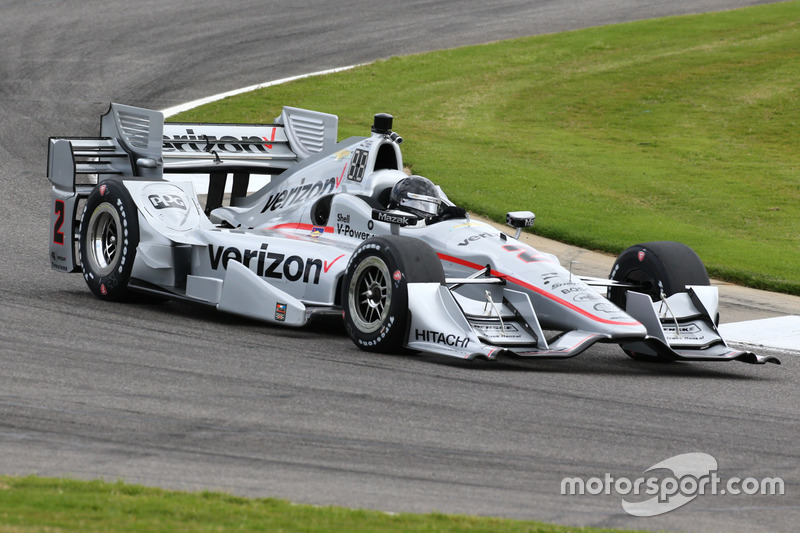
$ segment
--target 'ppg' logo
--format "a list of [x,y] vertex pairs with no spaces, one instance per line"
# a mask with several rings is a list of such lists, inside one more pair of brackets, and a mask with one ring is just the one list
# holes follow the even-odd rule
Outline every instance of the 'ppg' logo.
[[147,197],[155,209],[161,209],[175,208],[181,210],[186,210],[187,208],[185,202],[181,196],[169,194],[152,194]]

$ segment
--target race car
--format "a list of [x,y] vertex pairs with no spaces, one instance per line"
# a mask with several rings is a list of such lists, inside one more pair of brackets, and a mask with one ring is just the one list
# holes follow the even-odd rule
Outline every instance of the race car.
[[[573,275],[556,257],[519,241],[521,231],[535,223],[531,211],[510,211],[506,220],[514,235],[473,219],[429,179],[404,172],[400,135],[392,131],[392,115],[375,114],[369,136],[337,140],[337,116],[285,106],[274,124],[165,123],[161,112],[112,103],[95,138],[53,137],[49,139],[48,178],[53,183],[49,249],[52,268],[62,272],[81,271],[91,291],[102,300],[122,300],[135,293],[191,302],[274,324],[299,327],[323,315],[341,316],[347,333],[359,349],[378,352],[421,351],[468,360],[563,358],[573,357],[598,342],[618,344],[629,356],[646,361],[697,360],[779,364],[778,359],[728,347],[718,331],[718,296],[699,257],[684,244],[662,241],[634,245],[619,256],[608,279]],[[195,193],[201,177],[209,183],[204,195]]]

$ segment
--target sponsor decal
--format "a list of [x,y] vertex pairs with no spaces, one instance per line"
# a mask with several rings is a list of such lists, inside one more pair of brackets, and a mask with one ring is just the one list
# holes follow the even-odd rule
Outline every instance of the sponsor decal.
[[419,219],[413,216],[383,212],[385,211],[373,210],[372,213],[372,219],[382,222],[393,224],[398,224],[401,226],[405,226],[416,223]]
[[[694,323],[692,323],[687,325],[681,326],[678,331],[682,334],[696,334],[701,332],[701,329]],[[674,332],[676,327],[672,326],[665,326],[663,329],[667,332]]]
[[618,308],[612,304],[607,302],[601,302],[594,305],[593,308],[596,311],[606,313],[611,313],[615,314],[619,312]]
[[565,288],[560,290],[561,293],[566,295],[575,292],[583,292],[586,290],[581,287],[568,287],[570,288]]
[[107,186],[105,184],[101,185],[101,186],[99,191],[101,196],[104,196],[107,190]]
[[465,223],[454,226],[451,227],[449,231],[452,231],[466,227],[480,227],[485,228],[486,224],[485,223],[477,222],[467,222],[469,223]]
[[402,279],[402,273],[398,270],[396,270],[393,274],[393,279],[398,282]]
[[573,301],[578,302],[582,301],[586,301],[597,300],[602,299],[602,296],[594,291],[588,291],[577,295],[573,297]]
[[351,153],[348,149],[343,149],[331,155],[336,161],[341,161],[346,160],[350,158]]
[[[369,249],[381,250],[381,245],[374,243],[366,243],[368,244],[363,244],[355,251],[362,252]],[[347,269],[350,269],[354,262],[358,254],[354,254],[350,256],[350,258],[348,262]]]
[[471,340],[466,337],[461,337],[454,334],[448,334],[431,330],[425,330],[415,329],[415,340],[439,344],[456,347],[466,348]]
[[363,240],[376,236],[377,235],[366,231],[353,228],[348,224],[336,224],[336,233],[344,236],[356,239]]
[[107,296],[107,289],[105,285],[106,284],[101,284],[100,289],[101,294],[105,296],[106,294]]
[[559,288],[563,286],[576,286],[581,285],[577,282],[562,282],[564,283],[559,283],[553,284],[551,288],[554,289]]
[[664,325],[662,327],[666,335],[672,340],[688,340],[701,341],[706,339],[706,337],[703,333],[702,329],[694,323],[679,326],[676,333],[676,328],[674,325],[670,326]]
[[374,339],[367,341],[360,339],[358,341],[359,344],[363,346],[374,346],[380,343],[386,336],[389,333],[394,322],[394,316],[390,315],[385,326],[381,328],[379,335]]
[[345,254],[341,255],[329,263],[317,258],[306,258],[296,255],[287,256],[283,253],[269,252],[269,243],[262,243],[259,249],[253,250],[247,249],[241,250],[235,247],[225,247],[208,244],[210,265],[213,270],[217,270],[221,267],[226,270],[229,260],[239,262],[260,276],[272,279],[285,279],[292,282],[299,281],[306,283],[318,284],[321,274],[327,272]]
[[320,226],[313,226],[311,232],[311,237],[318,238],[320,235],[324,234],[325,228]]
[[180,195],[166,194],[152,194],[148,196],[148,199],[155,209],[164,209],[175,208],[184,211],[188,209],[183,199]]
[[474,242],[486,238],[492,237],[496,237],[500,234],[492,233],[483,233],[471,236],[458,243],[458,246],[467,246],[470,242]]
[[639,261],[642,262],[644,259],[646,254],[644,253],[646,252],[642,250],[638,252],[637,256]]
[[239,137],[223,136],[218,139],[214,136],[202,135],[196,135],[193,129],[186,128],[186,135],[175,135],[171,138],[165,134],[162,138],[162,151],[167,152],[207,151],[216,150],[220,152],[245,153],[266,153],[273,148],[273,143],[275,139],[277,128],[273,126],[270,137],[245,136]]
[[535,221],[535,216],[521,218],[513,215],[517,215],[517,213],[508,213],[506,219],[506,224],[507,224],[513,227],[529,227],[534,225]]
[[306,184],[303,179],[299,186],[288,189],[283,189],[276,192],[269,196],[261,212],[272,211],[292,206],[301,202],[322,196],[333,192],[340,184],[335,176],[328,179]]
[[286,318],[286,314],[287,304],[283,303],[276,303],[275,318],[276,321],[284,322]]
[[68,259],[64,256],[58,255],[54,252],[50,252],[51,260],[54,261],[60,261],[62,262],[67,260]]
[[488,338],[492,339],[497,338],[522,338],[522,336],[517,328],[512,324],[496,325],[484,324],[482,325],[473,325],[474,328]]
[[485,324],[481,325],[473,325],[474,328],[480,330],[484,332],[488,332],[492,331],[497,332],[501,331],[508,332],[515,332],[520,331],[512,324],[504,324],[503,326],[494,324]]

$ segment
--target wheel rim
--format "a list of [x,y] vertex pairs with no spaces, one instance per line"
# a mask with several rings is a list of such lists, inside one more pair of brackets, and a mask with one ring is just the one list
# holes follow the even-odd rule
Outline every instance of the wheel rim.
[[[660,300],[660,290],[657,283],[652,277],[642,270],[638,269],[629,272],[621,279],[614,278],[618,281],[624,283],[632,283],[641,286],[633,290],[644,293],[651,297],[651,300],[656,301]],[[627,294],[626,289],[612,287],[609,292],[610,300],[622,310],[626,310]]]
[[349,294],[349,301],[348,305],[351,317],[357,328],[363,333],[372,333],[378,330],[384,323],[389,313],[392,293],[388,268],[384,262],[379,257],[369,257],[360,263],[354,273],[348,290]]
[[660,300],[660,290],[658,284],[655,279],[644,271],[636,269],[630,272],[626,275],[624,281],[630,283],[635,283],[641,285],[638,291],[649,295],[654,302]]
[[91,267],[99,276],[105,276],[112,272],[117,265],[121,256],[120,249],[122,242],[122,229],[118,212],[108,203],[103,203],[97,207],[90,218],[87,235],[88,241],[88,257]]

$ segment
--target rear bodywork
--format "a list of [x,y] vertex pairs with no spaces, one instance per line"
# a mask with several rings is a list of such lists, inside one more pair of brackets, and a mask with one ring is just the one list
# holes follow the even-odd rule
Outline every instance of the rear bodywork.
[[[48,176],[52,184],[51,267],[62,272],[79,272],[78,242],[83,203],[93,189],[109,179],[121,180],[137,207],[140,234],[130,284],[132,290],[194,302],[278,325],[303,326],[318,315],[342,314],[342,280],[353,252],[371,237],[400,235],[415,238],[433,249],[444,267],[445,283],[410,283],[406,348],[463,358],[568,358],[599,342],[618,343],[625,349],[669,360],[738,360],[752,363],[777,362],[775,358],[729,348],[716,329],[718,302],[715,286],[691,287],[658,303],[630,288],[626,309],[620,309],[605,297],[605,287],[614,282],[574,276],[552,255],[538,251],[505,232],[465,216],[428,222],[386,208],[392,186],[405,176],[399,136],[391,131],[391,116],[377,115],[370,135],[337,141],[337,116],[287,107],[272,125],[165,123],[160,112],[114,104],[102,118],[98,138],[52,137],[49,142]],[[207,184],[199,197],[196,189],[199,175]],[[519,212],[511,220],[516,227],[532,224],[520,220]]]

